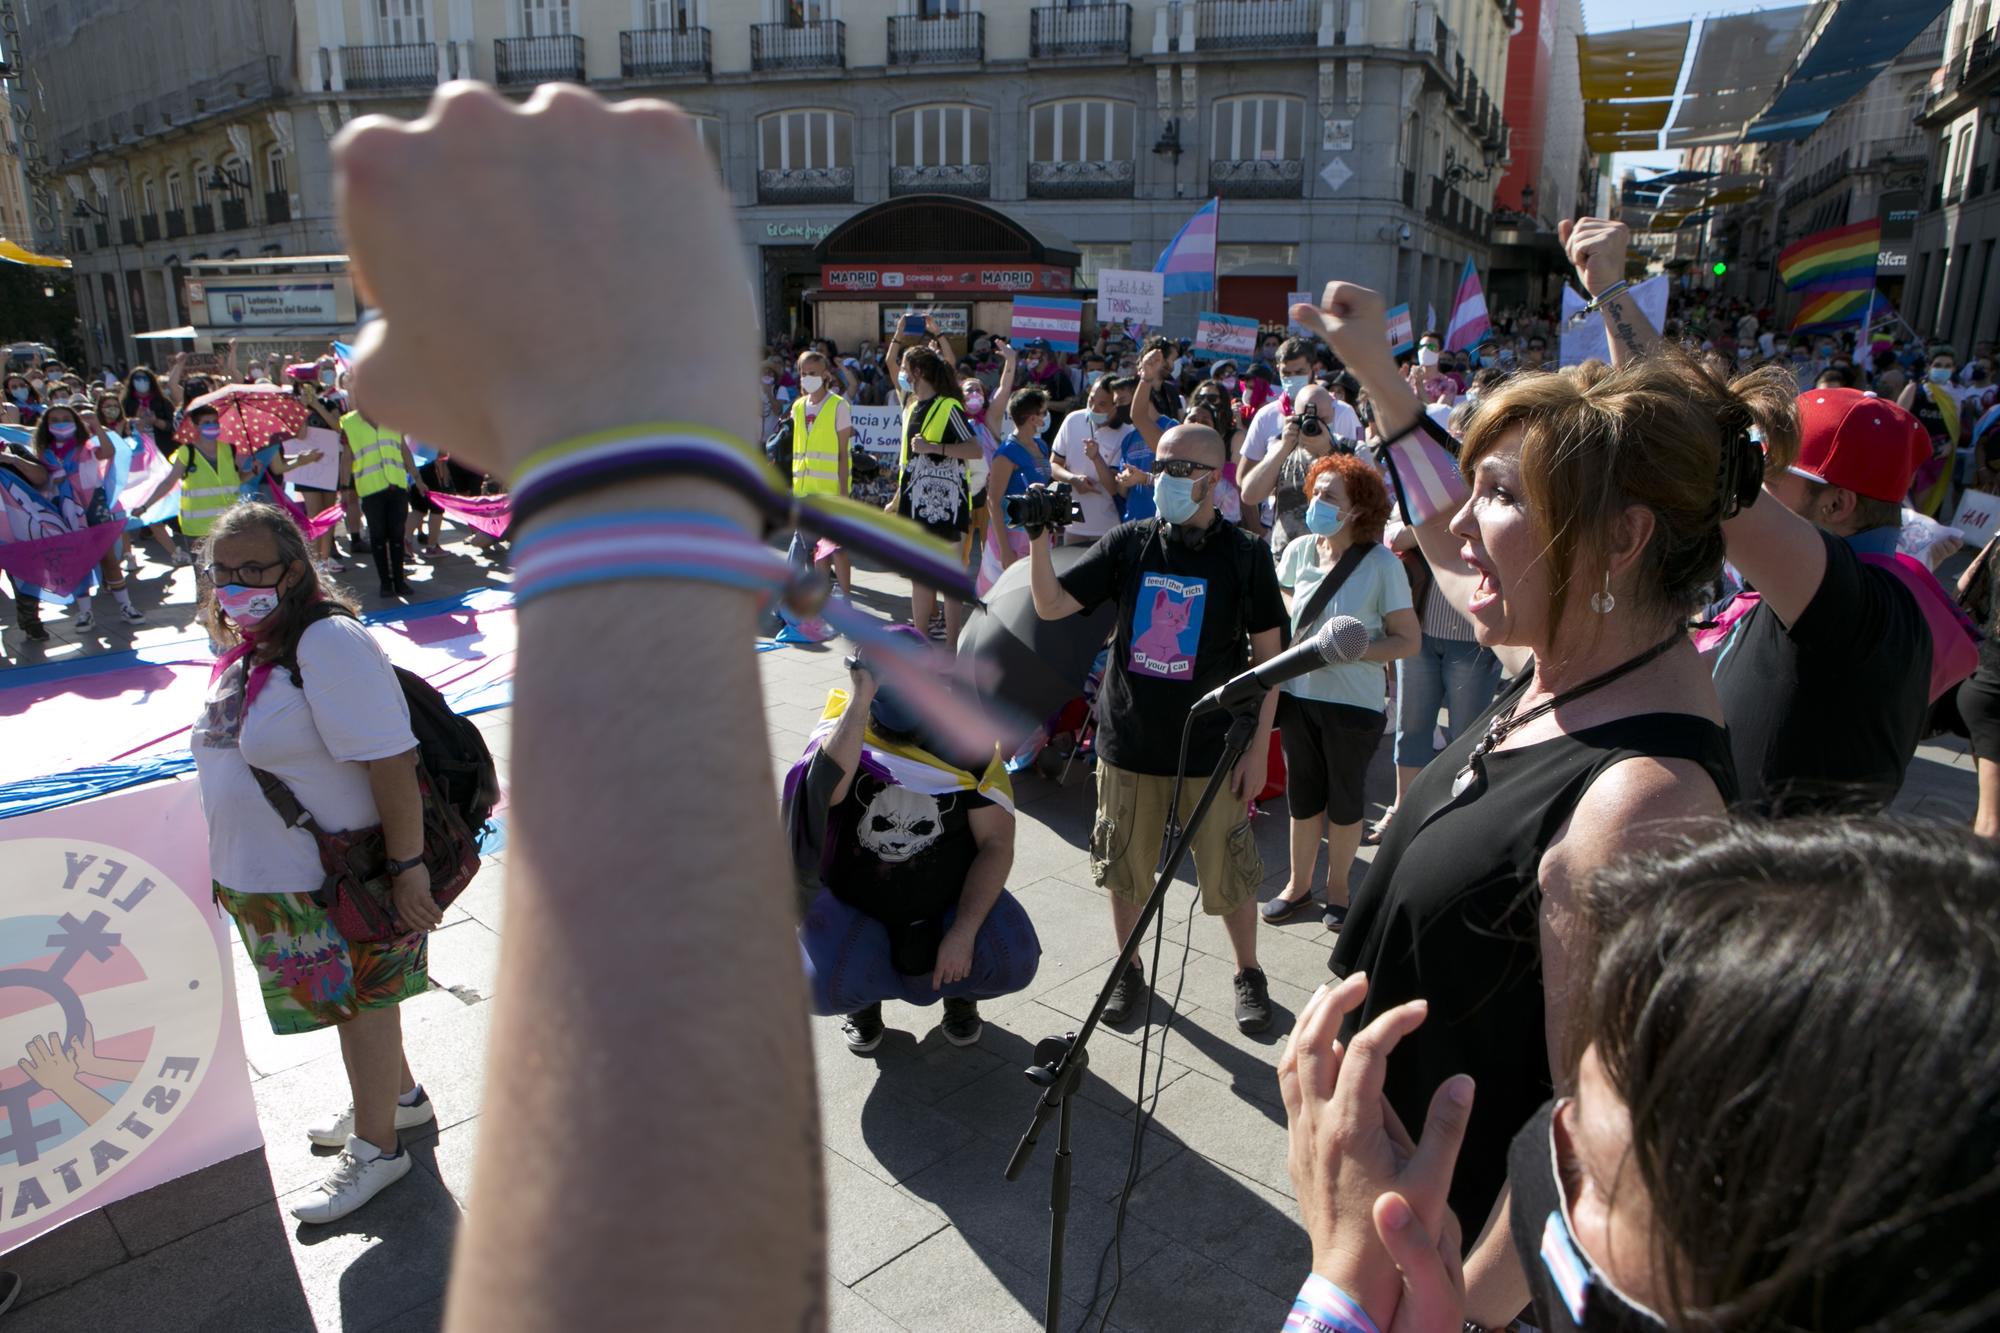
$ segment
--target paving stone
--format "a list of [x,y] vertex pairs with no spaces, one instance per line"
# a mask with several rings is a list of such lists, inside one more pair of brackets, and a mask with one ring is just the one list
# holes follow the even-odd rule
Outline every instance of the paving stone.
[[[1000,1058],[1000,1068],[970,1087],[1006,1105],[1005,1116],[996,1127],[978,1112],[979,1098],[960,1093],[939,1106],[977,1129],[1013,1140],[1025,1126],[1025,1119],[1016,1124],[1014,1103],[1020,1100],[1022,1117],[1035,1092],[1024,1072],[1035,1058],[1037,1043],[1046,1038],[1073,1033],[1080,1025],[1070,1017],[1037,1002],[1008,1012],[1005,1030],[989,1022],[983,1045]],[[1087,1052],[1089,1063],[1079,1090],[1080,1095],[1122,1118],[1131,1114],[1139,1070],[1139,1044],[1093,1036]],[[1172,1060],[1160,1061],[1157,1036],[1147,1060],[1147,1087],[1165,1086],[1187,1072],[1187,1065]]]
[[1282,1110],[1257,1101],[1197,1071],[1175,1082],[1162,1093],[1156,1117],[1160,1128],[1193,1150],[1285,1196],[1293,1196],[1286,1170],[1287,1138]]
[[812,1039],[824,1093],[828,1082],[866,1089],[882,1081],[903,1097],[930,1106],[995,1069],[1003,1060],[986,1045],[996,1032],[995,1024],[988,1022],[980,1045],[958,1048],[945,1039],[937,1024],[942,1015],[942,1005],[916,1007],[887,1001],[883,1013],[886,1030],[881,1044],[872,1052],[859,1056],[847,1048],[838,1017],[814,1018],[811,1023]]
[[1293,1200],[1214,1162],[1196,1152],[1182,1152],[1147,1174],[1134,1191],[1129,1210],[1135,1217],[1194,1252],[1216,1261],[1289,1303],[1311,1263],[1311,1246]]
[[[317,1327],[313,1307],[293,1258],[288,1218],[273,1201],[42,1298],[33,1298],[37,1279],[30,1271],[28,1299],[7,1314],[7,1333],[75,1333],[79,1330],[124,1329],[311,1330]],[[24,1251],[8,1257],[9,1266],[20,1266]]]
[[905,1333],[905,1327],[892,1319],[849,1288],[833,1283],[829,1291],[829,1333]]
[[[17,1309],[124,1264],[131,1256],[105,1212],[100,1211],[86,1214],[7,1253],[3,1265],[21,1275],[24,1285]],[[9,1319],[8,1330],[13,1333],[13,1320]],[[160,1187],[162,1191],[171,1190],[170,1185]]]
[[[1010,1145],[984,1139],[904,1182],[900,1189],[939,1209],[982,1259],[1000,1258],[1025,1271],[1045,1274],[1050,1234],[1049,1170],[1055,1145],[1051,1128],[1030,1165],[1015,1182],[1004,1180],[1003,1171],[1012,1150]],[[1065,1234],[1063,1292],[1073,1300],[1088,1300],[1097,1281],[1098,1262],[1113,1239],[1115,1208],[1074,1182]],[[1128,1272],[1142,1263],[1166,1243],[1166,1238],[1129,1214],[1119,1243]]]
[[477,1002],[492,998],[497,978],[500,958],[500,935],[477,920],[469,917],[433,932],[429,942],[429,972],[433,984],[445,988],[462,1001]]
[[[460,1209],[433,1172],[419,1167],[345,1219],[322,1226],[307,1226],[284,1213],[297,1280],[321,1328],[367,1329],[444,1297]],[[301,1191],[280,1198],[279,1208],[287,1208],[307,1192]],[[422,1159],[423,1147],[413,1144],[411,1149]]]
[[440,1298],[428,1302],[402,1314],[360,1330],[354,1330],[353,1333],[435,1333],[443,1327],[446,1300]]
[[142,1254],[271,1201],[277,1193],[262,1149],[250,1151],[109,1205],[103,1212],[132,1256]]
[[[1042,1328],[1046,1280],[1039,1267],[1030,1272],[996,1255],[982,1254],[955,1230],[946,1229],[854,1287],[856,1294],[894,1320],[912,1330],[978,1329],[983,1333],[1035,1333]],[[1062,1324],[1073,1327],[1081,1312],[1081,1307],[1069,1300]]]
[[848,1080],[836,1082],[823,1077],[827,1062],[822,1062],[820,1110],[825,1145],[890,1185],[929,1166],[973,1139],[973,1131],[958,1121],[895,1090],[886,1074],[872,1081]]
[[[1122,1327],[1134,1333],[1184,1333],[1188,1330],[1229,1330],[1275,1328],[1282,1324],[1291,1304],[1290,1296],[1277,1296],[1227,1268],[1171,1241],[1136,1269],[1129,1268],[1111,1317]],[[1310,1270],[1309,1261],[1298,1268],[1292,1292]]]
[[412,1147],[422,1149],[417,1154],[418,1165],[437,1176],[461,1207],[469,1206],[474,1165],[481,1120],[475,1116],[436,1133],[434,1137],[411,1137]]
[[829,1275],[839,1285],[850,1287],[948,1225],[936,1209],[883,1181],[831,1151],[824,1158],[828,1205]]
[[257,1077],[263,1078],[282,1073],[338,1052],[338,1038],[334,1030],[329,1028],[307,1033],[280,1035],[273,1032],[258,999],[255,1009],[246,1007],[241,1010],[244,1016],[239,1024],[245,1055]]

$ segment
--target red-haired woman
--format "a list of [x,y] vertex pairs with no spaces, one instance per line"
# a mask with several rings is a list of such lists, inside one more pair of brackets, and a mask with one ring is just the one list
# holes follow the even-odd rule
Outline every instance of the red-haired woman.
[[1336,927],[1346,914],[1349,869],[1362,839],[1363,782],[1385,730],[1385,664],[1414,654],[1422,635],[1405,569],[1381,540],[1391,505],[1382,478],[1370,464],[1351,454],[1332,453],[1312,464],[1305,481],[1307,534],[1294,539],[1280,555],[1278,577],[1290,604],[1293,640],[1309,636],[1337,615],[1355,618],[1369,630],[1370,643],[1363,657],[1353,662],[1326,666],[1283,684],[1279,718],[1291,815],[1290,876],[1284,890],[1261,909],[1266,921],[1285,921],[1309,901],[1320,839],[1327,838],[1326,913]]

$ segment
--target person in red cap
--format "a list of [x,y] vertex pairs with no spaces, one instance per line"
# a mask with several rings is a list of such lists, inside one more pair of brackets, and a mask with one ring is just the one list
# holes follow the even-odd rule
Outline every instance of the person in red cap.
[[[1751,588],[1721,618],[1729,624],[1714,652],[1715,677],[1745,802],[1775,813],[1880,809],[1895,796],[1920,738],[1934,693],[1933,661],[1945,648],[1936,642],[1927,597],[1943,593],[1922,566],[1904,569],[1896,553],[1903,498],[1918,467],[1932,455],[1928,435],[1915,417],[1892,403],[1851,389],[1827,388],[1796,395],[1798,452],[1788,467],[1766,469],[1766,498],[1724,524],[1727,555]],[[1775,445],[1789,415],[1782,392],[1765,395],[1764,429]]]

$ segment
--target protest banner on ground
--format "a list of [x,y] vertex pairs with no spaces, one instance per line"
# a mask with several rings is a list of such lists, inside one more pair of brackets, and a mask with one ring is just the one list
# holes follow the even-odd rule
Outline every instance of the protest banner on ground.
[[1164,321],[1165,275],[1156,272],[1107,269],[1098,271],[1097,317],[1101,323],[1119,323],[1133,321],[1149,325],[1158,325]]
[[1082,318],[1082,301],[1037,297],[1019,297],[1014,300],[1010,336],[1014,342],[1021,343],[1033,338],[1042,338],[1054,350],[1072,352],[1079,350]]
[[1202,359],[1247,358],[1255,355],[1259,325],[1255,319],[1202,311],[1198,317],[1196,335],[1192,345],[1193,354]]
[[0,822],[0,1176],[0,1253],[110,1203],[258,1147],[262,1141],[247,1075],[225,918],[212,907],[204,822],[195,781],[169,781]]

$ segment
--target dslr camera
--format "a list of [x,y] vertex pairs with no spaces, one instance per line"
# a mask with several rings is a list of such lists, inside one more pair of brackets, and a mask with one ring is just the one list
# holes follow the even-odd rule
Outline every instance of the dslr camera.
[[1316,436],[1322,433],[1324,428],[1319,416],[1316,404],[1302,407],[1298,415],[1300,433],[1305,436]]
[[1064,528],[1082,518],[1081,508],[1074,503],[1071,487],[1066,482],[1051,485],[1033,484],[1023,494],[1005,497],[1004,512],[1007,523],[1033,535],[1045,530]]

